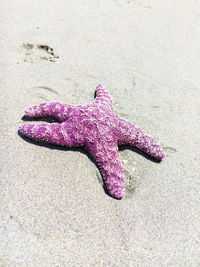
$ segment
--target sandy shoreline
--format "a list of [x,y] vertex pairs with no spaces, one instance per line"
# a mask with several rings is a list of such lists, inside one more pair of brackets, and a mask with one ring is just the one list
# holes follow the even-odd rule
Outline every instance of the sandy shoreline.
[[[200,99],[199,86],[200,82],[199,73],[200,66],[199,49],[199,3],[191,0],[189,8],[187,1],[113,1],[79,1],[27,1],[17,0],[13,1],[2,1],[0,15],[0,78],[0,110],[2,115],[0,121],[1,166],[0,183],[0,265],[5,266],[190,266],[200,265],[199,196],[199,105]],[[120,201],[110,198],[103,190],[100,173],[95,164],[88,155],[81,150],[61,149],[54,147],[40,146],[25,140],[18,135],[18,128],[21,123],[25,108],[47,101],[58,101],[71,104],[86,104],[93,101],[95,86],[102,82],[112,95],[114,102],[114,111],[121,116],[138,125],[158,140],[164,148],[167,156],[163,162],[158,164],[129,149],[120,150],[120,156],[123,163],[126,188],[126,197]]]

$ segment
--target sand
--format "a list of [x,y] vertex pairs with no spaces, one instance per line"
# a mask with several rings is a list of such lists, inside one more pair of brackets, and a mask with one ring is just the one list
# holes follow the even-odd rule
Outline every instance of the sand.
[[[200,181],[200,126],[199,122],[200,90],[200,54],[199,15],[200,5],[198,1],[174,0],[131,1],[126,0],[46,1],[2,0],[0,14],[0,145],[1,149],[0,168],[0,266],[7,266],[200,266],[200,199],[199,195]],[[95,163],[85,151],[78,149],[58,149],[57,147],[38,145],[18,135],[18,127],[23,122],[24,108],[46,101],[57,101],[74,104],[87,104],[93,100],[95,87],[99,83],[103,83],[113,96],[115,112],[139,126],[154,137],[164,147],[167,157],[159,164],[129,149],[120,150],[120,156],[123,162],[126,190],[126,196],[121,200],[116,200],[110,197],[104,192],[101,175]]]

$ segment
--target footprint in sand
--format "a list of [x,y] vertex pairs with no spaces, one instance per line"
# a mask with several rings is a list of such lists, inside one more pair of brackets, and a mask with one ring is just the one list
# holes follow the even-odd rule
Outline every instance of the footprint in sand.
[[[55,54],[54,49],[45,44],[39,44],[23,43],[19,50],[19,53],[23,56],[22,61],[24,62],[35,63],[41,61],[45,61],[56,62],[56,60],[60,57],[56,55]],[[19,62],[18,63],[19,65]]]

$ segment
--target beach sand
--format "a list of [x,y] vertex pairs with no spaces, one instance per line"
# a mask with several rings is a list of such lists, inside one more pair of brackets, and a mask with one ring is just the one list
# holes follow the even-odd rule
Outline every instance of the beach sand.
[[[0,14],[0,144],[1,148],[0,169],[0,266],[7,266],[200,266],[200,199],[199,195],[200,181],[200,126],[199,122],[200,92],[200,54],[199,15],[200,5],[198,1],[174,0],[131,1],[123,0],[51,1],[2,0]],[[86,104],[92,101],[97,83],[103,83],[112,95],[114,102],[114,111],[122,117],[141,127],[158,141],[168,156],[159,164],[130,149],[120,150],[120,157],[123,162],[126,190],[126,196],[121,200],[116,200],[107,195],[103,189],[101,175],[95,163],[85,150],[78,149],[65,149],[52,146],[40,145],[23,138],[18,133],[19,126],[23,121],[24,111],[27,107],[48,101],[58,101],[71,104]]]

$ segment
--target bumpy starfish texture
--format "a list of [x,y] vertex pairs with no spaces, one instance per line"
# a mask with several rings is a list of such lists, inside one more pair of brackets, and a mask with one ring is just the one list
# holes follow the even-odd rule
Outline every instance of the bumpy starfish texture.
[[63,104],[57,102],[47,103],[43,103],[37,106],[31,107],[25,110],[25,113],[28,118],[41,118],[48,117],[55,118],[59,123],[45,124],[24,124],[20,126],[19,131],[24,135],[34,140],[69,147],[73,147],[84,146],[96,161],[103,177],[105,184],[111,196],[115,198],[120,198],[124,196],[124,185],[123,170],[119,155],[118,148],[119,145],[129,145],[137,148],[151,156],[159,160],[165,157],[165,153],[155,140],[138,127],[121,118],[113,112],[111,96],[108,91],[104,88],[102,84],[99,84],[96,89],[96,98],[92,103],[85,106],[78,106]]

